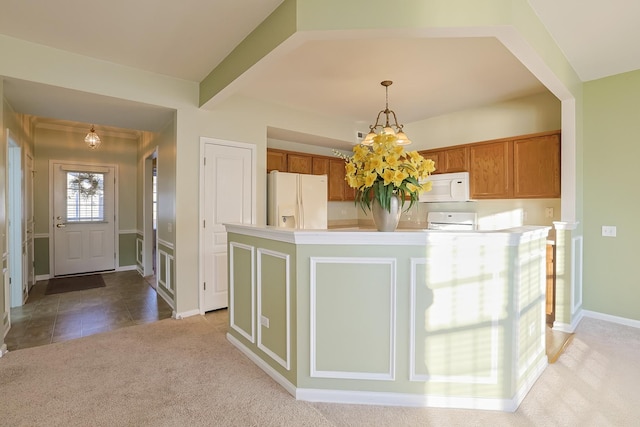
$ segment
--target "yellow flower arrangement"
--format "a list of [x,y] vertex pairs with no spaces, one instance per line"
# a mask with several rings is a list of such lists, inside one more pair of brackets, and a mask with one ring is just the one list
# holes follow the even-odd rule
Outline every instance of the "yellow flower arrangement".
[[407,210],[417,203],[420,193],[431,190],[431,181],[424,182],[435,169],[433,160],[424,158],[416,151],[405,152],[404,147],[396,144],[397,136],[383,133],[374,138],[372,146],[356,145],[353,149],[354,153],[351,157],[335,153],[345,160],[346,180],[349,186],[356,189],[355,203],[360,205],[364,212],[371,209],[372,200],[375,199],[385,210],[390,211],[391,207],[390,199],[394,196],[398,196],[402,207],[407,199],[411,202]]

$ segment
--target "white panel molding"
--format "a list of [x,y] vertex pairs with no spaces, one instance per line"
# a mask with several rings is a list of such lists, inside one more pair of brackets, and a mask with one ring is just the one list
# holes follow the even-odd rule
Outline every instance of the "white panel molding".
[[173,243],[162,239],[158,239],[157,243],[159,244],[157,245],[162,245],[172,250],[173,252],[174,248],[174,244]]
[[[415,340],[416,306],[417,265],[428,265],[428,258],[411,258],[410,285],[410,364],[410,381],[459,383],[472,384],[496,384],[498,380],[499,330],[499,320],[498,316],[499,310],[493,310],[494,314],[491,320],[491,363],[490,374],[486,376],[460,375],[424,375],[416,373],[416,344]],[[493,272],[493,281],[498,287],[499,272]]]
[[49,238],[49,233],[34,233],[34,239],[38,239]]
[[136,237],[136,260],[137,264],[141,265],[143,264],[144,254],[144,247],[143,240],[140,238]]
[[[397,262],[396,258],[356,257],[310,257],[310,373],[310,377],[344,379],[375,380],[395,380],[396,362],[396,296]],[[317,369],[317,344],[316,340],[317,334],[317,310],[316,294],[317,286],[316,273],[318,264],[365,264],[388,265],[390,269],[389,286],[389,307],[390,311],[389,326],[390,331],[389,344],[389,365],[387,372],[365,372],[343,371],[325,371]]]
[[[165,270],[164,274],[166,274],[163,281],[162,274],[158,274],[158,283],[163,287],[169,292],[173,294],[174,292],[174,285],[172,281],[172,268],[174,257],[166,252],[162,250],[158,250],[159,261],[164,259]],[[158,262],[158,270],[163,263],[162,262]]]
[[290,255],[262,248],[257,248],[257,318],[262,320],[262,282],[261,278],[262,260],[262,256],[271,256],[277,258],[284,259],[285,263],[285,335],[286,347],[285,352],[286,354],[284,359],[278,355],[271,349],[262,343],[262,326],[258,327],[257,336],[257,346],[275,361],[286,369],[290,370],[291,339],[290,298]]
[[582,306],[583,286],[583,236],[578,236],[572,239],[571,276],[571,315],[575,314],[578,309]]
[[[229,317],[230,327],[252,343],[255,343],[255,264],[254,246],[252,246],[234,242],[229,243],[229,288],[230,286],[229,293],[230,302],[229,311]],[[250,331],[246,331],[235,323],[235,277],[234,273],[235,257],[234,259],[235,250],[246,250],[250,252],[251,281],[250,285],[251,303],[251,327]]]
[[126,230],[118,230],[118,234],[122,235],[129,234],[138,234],[138,230],[136,229],[130,229]]

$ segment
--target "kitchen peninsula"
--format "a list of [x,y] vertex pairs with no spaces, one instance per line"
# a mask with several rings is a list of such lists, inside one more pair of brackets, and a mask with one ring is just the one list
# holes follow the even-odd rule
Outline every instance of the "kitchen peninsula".
[[514,411],[548,363],[545,353],[545,252],[548,227],[522,227],[497,231],[447,231],[403,230],[388,233],[357,229],[309,230],[227,224],[229,265],[229,319],[228,340],[299,400],[390,405],[468,408]]

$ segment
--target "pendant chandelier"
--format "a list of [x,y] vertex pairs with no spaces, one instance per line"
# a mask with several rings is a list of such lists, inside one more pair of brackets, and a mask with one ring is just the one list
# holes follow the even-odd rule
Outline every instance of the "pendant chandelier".
[[96,149],[101,143],[101,141],[99,137],[96,133],[94,127],[94,125],[91,125],[91,127],[90,131],[86,136],[84,140],[87,145],[88,145],[90,149]]
[[[388,105],[388,88],[393,82],[389,80],[381,81],[381,85],[385,87],[386,98],[385,109],[379,112],[376,119],[375,124],[370,126],[370,131],[362,142],[363,145],[372,145],[374,138],[380,134],[393,135],[397,136],[396,145],[407,145],[411,143],[411,141],[403,131],[403,125],[399,124],[395,113],[393,110],[389,110]],[[385,125],[380,124],[380,118],[383,113],[385,116]],[[389,118],[392,114],[394,123],[390,125]]]

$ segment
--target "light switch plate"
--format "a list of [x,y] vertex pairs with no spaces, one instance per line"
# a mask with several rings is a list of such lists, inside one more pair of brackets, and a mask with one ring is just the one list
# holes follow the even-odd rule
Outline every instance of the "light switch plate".
[[616,226],[602,226],[602,236],[607,237],[616,237],[617,231]]

